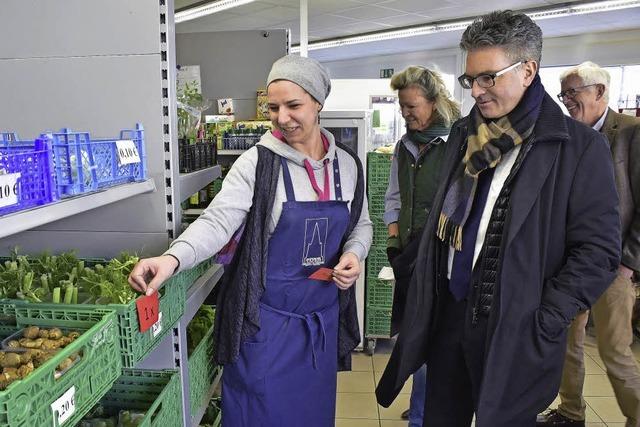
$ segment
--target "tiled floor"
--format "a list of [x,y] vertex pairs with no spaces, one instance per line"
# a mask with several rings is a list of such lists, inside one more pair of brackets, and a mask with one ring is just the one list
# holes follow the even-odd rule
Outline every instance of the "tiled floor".
[[[400,414],[409,407],[409,399],[411,387],[410,381],[406,384],[398,398],[389,409],[377,405],[374,392],[377,382],[389,358],[389,344],[379,341],[375,356],[370,356],[360,353],[353,353],[353,372],[338,373],[336,420],[336,427],[406,427],[408,423],[400,419]],[[587,404],[586,425],[590,427],[624,427],[625,419],[619,409],[596,347],[594,338],[588,336],[585,348],[586,375],[584,393]],[[640,343],[636,342],[633,348],[636,358],[640,361]],[[551,406],[556,408],[557,400]]]

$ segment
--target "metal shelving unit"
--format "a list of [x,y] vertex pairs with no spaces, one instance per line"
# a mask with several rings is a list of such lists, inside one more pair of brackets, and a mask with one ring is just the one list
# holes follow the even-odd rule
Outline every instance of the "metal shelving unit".
[[0,217],[0,239],[8,236],[88,211],[111,204],[142,194],[156,191],[154,180],[148,179],[144,181],[112,187],[104,190],[59,201],[55,203],[24,211]]
[[[144,124],[145,134],[147,180],[115,187],[0,218],[0,256],[19,244],[24,252],[52,251],[57,252],[75,248],[81,257],[112,257],[124,250],[134,251],[146,256],[161,254],[181,229],[181,201],[220,176],[220,167],[216,166],[188,174],[179,174],[176,102],[176,62],[173,0],[110,1],[88,0],[73,4],[73,14],[67,6],[50,3],[38,5],[38,14],[33,13],[34,3],[10,0],[5,6],[6,16],[19,17],[0,27],[0,37],[14,42],[0,45],[0,90],[12,103],[0,103],[0,127],[27,136],[64,127],[89,131],[94,135],[111,135],[138,122]],[[185,315],[173,330],[138,367],[148,369],[179,368],[182,376],[183,426],[198,425],[206,407],[193,414],[189,413],[188,364],[186,341],[186,325],[222,276],[222,266],[213,266],[189,291]],[[36,31],[52,22],[61,31]],[[112,28],[129,28],[115,33]]]
[[[204,407],[199,410],[199,417],[190,414],[190,391],[188,365],[187,360],[186,330],[187,326],[207,297],[218,283],[223,273],[223,267],[219,264],[214,265],[193,284],[188,290],[186,303],[185,312],[178,325],[176,338],[179,343],[181,363],[179,367],[181,374],[183,396],[182,403],[184,419],[184,426],[198,426],[201,419],[205,411],[209,399],[207,399]],[[213,394],[214,384],[209,391],[211,396]]]
[[221,168],[218,164],[211,167],[193,172],[184,174],[180,174],[179,181],[180,179],[180,194],[181,202],[187,199],[192,195],[221,176]]
[[241,155],[247,151],[248,150],[238,150],[224,149],[222,150],[218,150],[217,154],[223,156],[237,156]]

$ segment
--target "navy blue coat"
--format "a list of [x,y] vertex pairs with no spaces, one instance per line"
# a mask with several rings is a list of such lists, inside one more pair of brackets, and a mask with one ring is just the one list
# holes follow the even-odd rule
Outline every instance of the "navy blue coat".
[[[543,411],[554,399],[558,391],[566,347],[566,330],[577,312],[589,308],[613,280],[620,261],[621,246],[618,201],[610,151],[606,140],[597,132],[566,116],[549,96],[545,95],[539,117],[534,129],[534,141],[513,183],[503,245],[503,258],[497,284],[493,310],[489,320],[485,365],[476,418],[476,427],[514,427],[519,420]],[[428,352],[439,351],[428,346],[438,288],[446,279],[438,269],[438,239],[435,232],[445,193],[466,137],[466,118],[455,124],[448,141],[443,173],[445,177],[437,195],[422,238],[414,274],[409,290],[404,317],[396,345],[376,391],[378,402],[387,408],[396,397],[409,376],[426,361]],[[429,384],[430,389],[439,384]]]

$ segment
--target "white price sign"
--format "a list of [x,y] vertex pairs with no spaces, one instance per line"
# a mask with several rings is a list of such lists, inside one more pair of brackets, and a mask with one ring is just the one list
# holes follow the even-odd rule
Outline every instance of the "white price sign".
[[152,325],[151,328],[152,332],[152,336],[155,338],[162,330],[162,312],[159,312],[157,322]]
[[51,404],[51,408],[53,413],[54,427],[60,426],[74,414],[76,402],[75,401],[75,386],[73,386],[68,390],[59,398]]
[[14,205],[18,203],[18,180],[21,176],[20,172],[11,174],[0,175],[0,207],[4,207]]
[[135,163],[140,163],[140,158],[135,142],[131,140],[120,140],[116,142],[118,158],[118,162],[120,166]]

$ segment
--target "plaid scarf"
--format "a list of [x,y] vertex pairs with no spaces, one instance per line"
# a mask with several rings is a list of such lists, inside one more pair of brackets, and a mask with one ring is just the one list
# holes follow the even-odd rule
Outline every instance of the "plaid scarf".
[[486,169],[493,168],[499,164],[504,154],[527,139],[531,134],[538,117],[545,90],[537,74],[532,83],[517,106],[507,115],[496,120],[486,120],[481,114],[479,108],[475,104],[470,114],[470,131],[467,138],[467,146],[465,156],[455,171],[444,201],[438,224],[437,235],[440,239],[459,251],[462,249],[462,231],[473,204],[479,174]]

